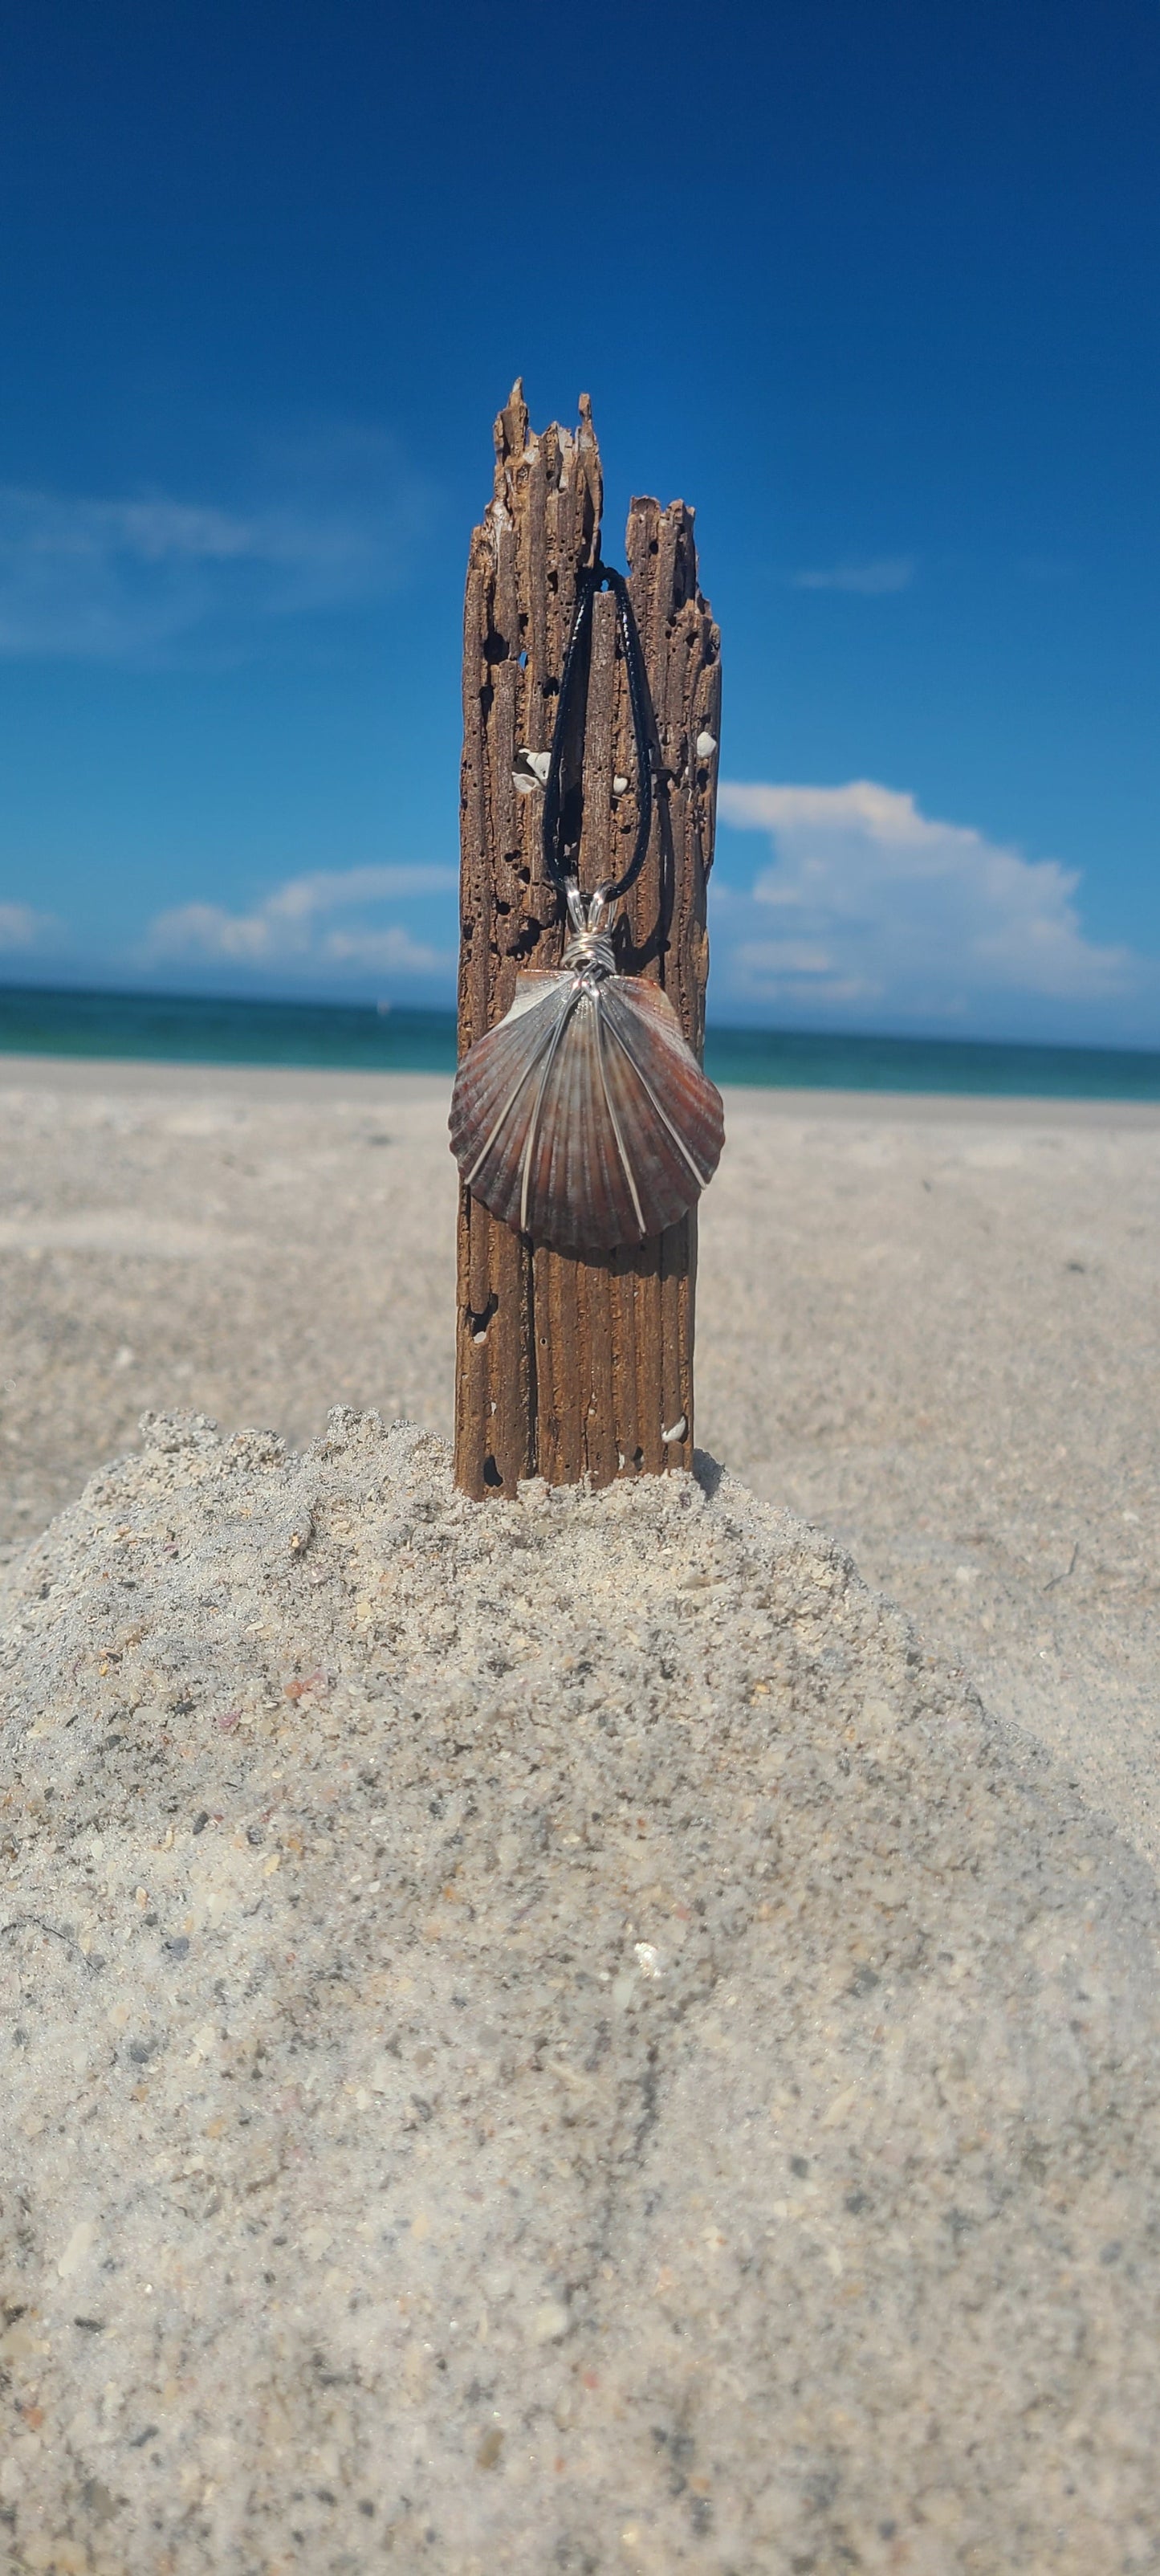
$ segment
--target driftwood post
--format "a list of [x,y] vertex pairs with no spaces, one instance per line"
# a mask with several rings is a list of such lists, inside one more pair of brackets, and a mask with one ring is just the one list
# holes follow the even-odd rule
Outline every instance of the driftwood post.
[[[696,1213],[639,1247],[581,1259],[530,1246],[463,1191],[459,1225],[455,1476],[466,1494],[514,1496],[518,1480],[537,1473],[560,1485],[692,1465]],[[471,545],[464,619],[459,1055],[506,1012],[522,965],[556,966],[564,943],[557,892],[542,870],[540,791],[520,794],[513,775],[518,751],[548,749],[579,570],[594,560],[601,523],[602,475],[589,402],[582,396],[578,430],[532,434],[519,382],[496,424],[495,494]],[[627,573],[656,715],[656,804],[648,860],[628,899],[627,968],[661,981],[696,1052],[702,1053],[707,966],[706,883],[712,861],[720,700],[719,632],[698,589],[692,510],[634,498],[626,532]],[[619,875],[633,846],[637,810],[632,787],[614,796],[614,778],[633,779],[632,728],[610,594],[595,600],[583,793],[582,883]]]

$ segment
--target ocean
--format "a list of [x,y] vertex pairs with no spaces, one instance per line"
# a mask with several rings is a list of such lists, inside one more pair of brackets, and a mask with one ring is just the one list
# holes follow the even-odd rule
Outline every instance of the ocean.
[[[284,1066],[451,1074],[457,1061],[454,1013],[357,1005],[160,995],[0,986],[0,1052],[200,1064]],[[706,1038],[705,1067],[719,1085],[1160,1102],[1160,1052],[961,1040],[800,1033],[710,1025]]]

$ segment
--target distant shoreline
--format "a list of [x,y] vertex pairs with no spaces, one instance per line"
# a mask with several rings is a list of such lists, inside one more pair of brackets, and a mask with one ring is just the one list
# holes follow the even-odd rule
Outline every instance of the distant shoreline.
[[[133,1058],[21,1055],[0,1047],[0,1094],[44,1090],[64,1095],[105,1091],[136,1099],[158,1094],[175,1101],[199,1098],[291,1109],[350,1104],[354,1088],[366,1105],[448,1100],[451,1073],[410,1072],[398,1069],[214,1063]],[[1160,1127],[1160,1100],[1019,1093],[958,1093],[776,1085],[737,1085],[727,1091],[731,1106],[780,1120],[870,1122],[877,1126],[1029,1126],[1052,1129],[1155,1129]]]
[[[126,993],[0,985],[0,1059],[186,1067],[450,1076],[456,1063],[455,1015],[450,1011],[303,1001]],[[1160,1104],[1160,1052],[989,1041],[745,1029],[711,1022],[706,1035],[706,1068],[722,1087],[888,1097]]]

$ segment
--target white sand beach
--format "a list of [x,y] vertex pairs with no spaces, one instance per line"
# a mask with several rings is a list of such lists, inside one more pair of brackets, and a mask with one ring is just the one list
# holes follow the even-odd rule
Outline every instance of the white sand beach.
[[697,1366],[701,1474],[475,1507],[450,1489],[454,1180],[438,1081],[14,1063],[0,1066],[6,1555],[0,1594],[0,1950],[6,2079],[0,2094],[0,2362],[8,2381],[0,2534],[16,2569],[136,2576],[437,2567],[441,2576],[901,2571],[910,2576],[1111,2576],[1156,2564],[1160,2191],[1157,2181],[1157,1209],[1160,1113],[1039,1105],[730,1094],[726,1159],[703,1208]]
[[[1153,1862],[1160,1852],[1160,1111],[1147,1106],[730,1091],[726,1158],[701,1210],[696,1439],[763,1499],[786,1504],[848,1545],[863,1575],[911,1612],[932,1647],[977,1682],[989,1706],[1035,1733]],[[296,1446],[315,1436],[336,1401],[451,1433],[455,1184],[445,1131],[448,1085],[437,1079],[0,1059],[0,1266],[4,1303],[0,1480],[0,1551],[17,1552],[101,1462],[132,1443],[141,1411],[181,1404],[220,1422],[274,1427]]]

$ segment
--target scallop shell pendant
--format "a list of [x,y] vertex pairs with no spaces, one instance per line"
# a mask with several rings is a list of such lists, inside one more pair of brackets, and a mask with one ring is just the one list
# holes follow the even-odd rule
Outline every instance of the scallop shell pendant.
[[683,1037],[675,1012],[658,985],[617,973],[610,937],[600,926],[600,899],[575,896],[568,907],[578,928],[559,971],[523,973],[506,1017],[472,1046],[457,1071],[450,1116],[451,1144],[463,1181],[496,1218],[540,1243],[566,1252],[596,1254],[658,1234],[684,1215],[714,1174],[724,1142],[723,1105]]

